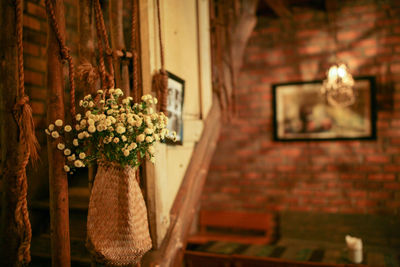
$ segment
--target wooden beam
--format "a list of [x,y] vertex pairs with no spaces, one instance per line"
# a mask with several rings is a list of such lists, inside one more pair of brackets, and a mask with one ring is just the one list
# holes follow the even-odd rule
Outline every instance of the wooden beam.
[[[92,0],[85,0],[83,1],[78,1],[78,31],[79,41],[78,46],[79,60],[80,64],[87,62],[94,66],[96,61],[95,58],[94,38],[95,34],[94,29],[94,11],[92,7]],[[91,88],[89,83],[85,80],[78,80],[78,92],[86,95],[90,93],[95,93],[94,90],[96,88]],[[93,91],[90,90],[93,89]]]
[[279,16],[283,18],[290,18],[292,17],[292,13],[288,4],[287,1],[283,0],[264,0],[267,5]]
[[[48,136],[47,141],[49,164],[50,213],[51,243],[52,266],[66,267],[70,267],[70,248],[69,225],[68,181],[66,173],[63,169],[65,160],[62,151],[57,149],[58,140]],[[52,123],[59,118],[64,121],[64,82],[63,67],[60,56],[60,47],[49,19],[48,18],[47,63],[47,122]],[[66,33],[65,27],[64,6],[64,1],[50,0],[54,7],[55,16],[58,22],[60,33],[65,39]]]
[[17,38],[15,24],[16,20],[15,5],[14,1],[1,1],[0,6],[0,25],[3,32],[0,36],[0,64],[1,68],[0,75],[0,97],[1,115],[0,119],[1,127],[1,170],[3,181],[3,191],[2,195],[0,245],[0,266],[17,266],[18,258],[19,235],[16,225],[15,213],[18,197],[14,192],[18,192],[17,177],[16,171],[14,167],[18,165],[18,150],[19,146],[18,137],[18,127],[12,113],[14,107],[17,94],[18,82],[17,55]]
[[[123,28],[123,10],[124,0],[110,0],[109,3],[110,32],[111,38],[112,48],[115,50],[126,50]],[[123,60],[119,57],[114,59],[114,69],[115,73],[116,87],[121,88],[124,93],[124,96],[130,96],[130,84],[129,75],[128,60]]]
[[196,207],[199,202],[211,159],[214,153],[219,135],[221,124],[220,126],[221,113],[216,95],[213,96],[213,105],[205,121],[205,125],[204,130],[200,139],[193,151],[191,160],[178,193],[171,211],[171,215],[172,221],[165,238],[159,249],[151,251],[145,255],[142,262],[143,266],[181,266],[181,264],[189,230],[196,211]]

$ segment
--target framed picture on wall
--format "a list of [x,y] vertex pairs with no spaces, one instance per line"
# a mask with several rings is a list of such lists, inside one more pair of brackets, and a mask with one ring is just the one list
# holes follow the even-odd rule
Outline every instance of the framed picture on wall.
[[356,99],[354,103],[347,107],[340,107],[329,105],[326,100],[325,96],[321,94],[322,81],[298,82],[279,84],[273,84],[273,106],[274,140],[281,141],[320,140],[372,139],[376,138],[375,89],[375,81],[374,77],[360,77],[355,79],[355,89]]
[[168,121],[167,128],[170,132],[175,131],[177,135],[176,142],[171,141],[168,139],[166,139],[168,144],[178,144],[183,145],[183,109],[184,99],[185,81],[177,76],[167,71],[168,75],[168,92],[167,103]]

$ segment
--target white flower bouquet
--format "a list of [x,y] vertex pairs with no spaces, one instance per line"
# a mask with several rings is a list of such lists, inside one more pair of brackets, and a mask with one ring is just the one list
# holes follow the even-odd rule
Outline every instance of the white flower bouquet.
[[[143,95],[141,103],[133,103],[131,97],[122,99],[123,93],[121,89],[109,89],[107,93],[102,90],[97,90],[98,96],[87,95],[79,104],[84,110],[83,114],[78,113],[75,119],[77,123],[73,126],[64,124],[62,120],[57,120],[44,131],[53,138],[62,140],[62,137],[69,138],[72,144],[68,146],[61,140],[56,147],[63,152],[67,159],[63,170],[72,174],[75,169],[87,166],[91,162],[98,160],[121,165],[122,167],[127,166],[135,167],[139,166],[143,158],[147,157],[150,161],[154,162],[154,142],[163,140],[170,134],[166,128],[168,118],[162,112],[158,113],[153,110],[153,104],[157,104],[157,99],[149,95]],[[172,133],[173,138],[177,135]]]

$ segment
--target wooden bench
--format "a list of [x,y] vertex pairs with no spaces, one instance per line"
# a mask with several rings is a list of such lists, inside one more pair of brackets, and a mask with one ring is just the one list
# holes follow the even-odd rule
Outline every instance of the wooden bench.
[[200,230],[197,234],[193,235],[188,238],[188,243],[202,244],[207,242],[216,240],[252,244],[265,244],[271,242],[273,236],[275,224],[272,214],[243,212],[219,211],[203,211],[200,211],[199,221]]

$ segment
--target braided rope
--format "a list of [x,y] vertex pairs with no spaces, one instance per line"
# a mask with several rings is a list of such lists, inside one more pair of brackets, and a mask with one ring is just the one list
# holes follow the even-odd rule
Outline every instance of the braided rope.
[[32,234],[27,205],[27,184],[26,167],[29,161],[30,157],[35,161],[38,157],[38,142],[35,135],[35,128],[32,116],[32,110],[29,104],[29,98],[25,95],[24,76],[23,51],[23,17],[22,0],[16,0],[15,6],[16,24],[17,49],[18,71],[18,79],[17,100],[13,109],[13,115],[17,123],[19,131],[19,137],[20,145],[18,151],[19,156],[17,166],[7,166],[6,175],[16,175],[16,187],[12,190],[17,196],[17,201],[14,215],[18,236],[19,234],[20,242],[18,249],[18,262],[29,263],[31,259],[30,254],[30,245]]
[[157,11],[158,29],[160,52],[161,68],[158,73],[155,74],[153,78],[153,87],[157,93],[159,98],[159,102],[158,107],[161,112],[167,113],[167,102],[168,78],[167,73],[165,69],[164,58],[164,48],[162,40],[161,24],[160,5],[159,0],[157,0]]
[[157,0],[157,13],[158,27],[159,25],[158,30],[159,40],[160,52],[161,66],[161,70],[163,70],[165,69],[164,62],[164,48],[162,40],[161,23],[160,6],[159,0]]
[[46,8],[48,16],[57,40],[59,44],[60,48],[60,54],[62,59],[68,62],[69,69],[70,91],[70,99],[71,103],[70,110],[73,121],[75,120],[76,111],[75,108],[75,72],[72,57],[70,54],[70,49],[66,46],[65,41],[60,31],[58,23],[55,15],[54,8],[53,4],[52,4],[51,0],[45,0]]
[[138,97],[139,98],[138,77],[138,53],[136,44],[137,24],[137,2],[136,0],[132,0],[132,18],[131,25],[132,23],[131,30],[131,46],[133,65],[133,88],[132,95],[135,102],[139,101]]
[[[99,64],[101,77],[104,89],[112,88],[115,86],[114,81],[113,55],[113,52],[110,46],[102,12],[99,0],[95,0],[94,5],[96,24],[96,29],[98,42],[99,52]],[[105,66],[103,41],[105,45],[105,52],[107,56],[108,73]]]

